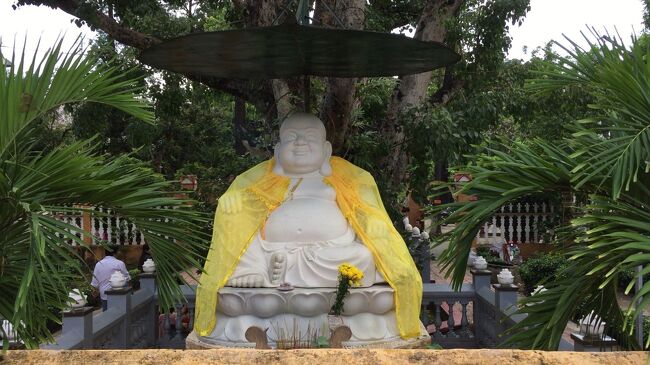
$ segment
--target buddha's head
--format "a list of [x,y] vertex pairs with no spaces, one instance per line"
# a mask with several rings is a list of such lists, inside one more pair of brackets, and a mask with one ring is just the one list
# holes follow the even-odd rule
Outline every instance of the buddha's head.
[[274,168],[274,172],[279,175],[302,175],[319,171],[321,175],[326,176],[331,175],[331,167],[329,161],[332,151],[331,145],[326,139],[326,131],[322,121],[313,115],[305,113],[294,113],[283,122],[280,128],[280,141],[275,147],[275,155],[276,163]]

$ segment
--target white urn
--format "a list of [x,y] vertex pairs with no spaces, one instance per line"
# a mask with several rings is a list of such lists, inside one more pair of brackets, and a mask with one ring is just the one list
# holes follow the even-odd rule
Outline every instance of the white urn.
[[514,277],[510,271],[509,269],[503,269],[497,276],[497,277],[499,284],[504,285],[512,285],[514,281]]
[[602,338],[605,328],[606,322],[602,321],[602,319],[592,311],[588,314],[579,321],[580,334],[582,334],[586,337],[597,338]]
[[117,289],[122,288],[126,286],[127,278],[122,272],[118,271],[114,271],[109,280],[110,285],[113,289]]
[[81,308],[85,306],[87,302],[85,296],[80,292],[82,291],[78,289],[74,289],[69,293],[68,297],[69,297],[70,308],[73,309]]
[[488,264],[486,260],[481,256],[477,256],[474,260],[473,265],[476,270],[486,270],[488,266]]
[[142,268],[145,273],[150,273],[148,274],[155,272],[155,265],[154,261],[150,258],[143,263]]

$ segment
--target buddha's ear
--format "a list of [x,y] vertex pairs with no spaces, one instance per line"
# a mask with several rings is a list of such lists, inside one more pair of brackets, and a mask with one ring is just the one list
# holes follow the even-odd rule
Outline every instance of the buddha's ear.
[[324,144],[324,160],[322,165],[319,171],[322,176],[328,176],[332,175],[332,168],[330,162],[329,162],[332,155],[332,146],[330,142],[326,141]]
[[273,168],[273,172],[277,175],[282,176],[284,175],[284,171],[280,163],[279,158],[280,160],[279,155],[280,143],[277,143],[274,148],[274,154],[275,164]]

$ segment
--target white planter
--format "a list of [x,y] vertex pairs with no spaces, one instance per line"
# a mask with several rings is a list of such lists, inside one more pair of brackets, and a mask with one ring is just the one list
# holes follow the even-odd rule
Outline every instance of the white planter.
[[150,273],[148,274],[155,272],[155,268],[156,268],[154,261],[151,259],[147,259],[144,263],[142,267],[144,273]]
[[81,292],[79,289],[73,289],[69,294],[70,304],[70,308],[73,309],[81,308],[85,306],[87,302],[85,297]]
[[510,271],[509,269],[503,269],[497,276],[497,277],[499,284],[504,285],[512,285],[514,281],[514,277]]
[[488,264],[486,260],[481,256],[477,256],[474,261],[473,264],[474,268],[477,270],[487,270]]
[[595,338],[602,338],[605,328],[606,322],[602,321],[602,319],[592,311],[591,313],[584,317],[579,321],[580,333],[586,337]]
[[122,288],[126,286],[127,278],[119,271],[115,271],[111,276],[109,280],[110,286],[114,289],[118,289]]

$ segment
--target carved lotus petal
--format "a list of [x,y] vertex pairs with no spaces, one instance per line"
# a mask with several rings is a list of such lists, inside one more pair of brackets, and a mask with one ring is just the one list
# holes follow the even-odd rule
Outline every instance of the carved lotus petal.
[[290,300],[290,312],[300,315],[309,317],[321,314],[327,313],[329,309],[328,300],[322,293],[314,293],[312,294],[295,294]]
[[247,301],[247,306],[249,309],[248,314],[254,315],[263,318],[267,318],[283,312],[285,308],[285,300],[280,296],[276,294],[261,293],[259,294],[255,294],[250,296]]

